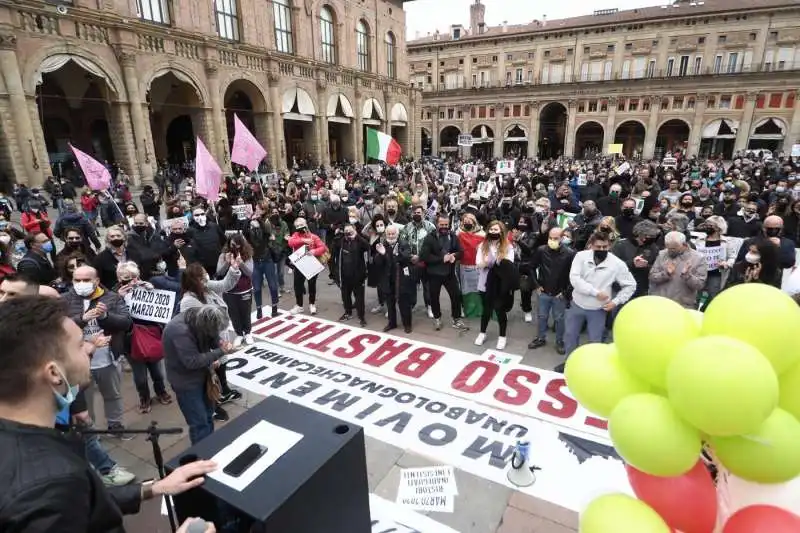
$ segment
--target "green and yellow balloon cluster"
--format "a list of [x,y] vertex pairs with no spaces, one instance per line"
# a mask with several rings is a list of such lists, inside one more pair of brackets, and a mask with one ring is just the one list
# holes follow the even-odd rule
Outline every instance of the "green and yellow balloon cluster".
[[781,483],[800,476],[800,307],[781,290],[762,284],[744,284],[724,291],[715,298],[702,317],[665,298],[650,296],[638,298],[625,305],[614,322],[614,345],[591,344],[580,347],[569,358],[564,372],[569,389],[578,401],[591,412],[609,418],[609,434],[620,456],[635,468],[649,474],[664,477],[684,475],[696,464],[706,441],[720,461],[734,475],[758,483]]

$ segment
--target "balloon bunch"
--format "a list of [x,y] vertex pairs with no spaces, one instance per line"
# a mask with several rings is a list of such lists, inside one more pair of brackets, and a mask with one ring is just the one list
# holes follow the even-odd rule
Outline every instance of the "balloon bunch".
[[581,516],[580,533],[711,533],[720,530],[724,533],[800,533],[800,517],[771,505],[752,505],[739,510],[729,517],[718,506],[718,491],[701,455],[705,449],[725,473],[753,482],[767,485],[787,482],[800,475],[800,334],[800,308],[789,296],[770,286],[752,283],[733,287],[717,295],[704,314],[687,310],[667,298],[647,296],[630,301],[621,311],[613,324],[614,344],[586,344],[572,353],[564,371],[569,390],[585,408],[609,420],[609,434],[618,453],[625,460],[629,480],[638,500],[623,494],[608,494],[593,501]]

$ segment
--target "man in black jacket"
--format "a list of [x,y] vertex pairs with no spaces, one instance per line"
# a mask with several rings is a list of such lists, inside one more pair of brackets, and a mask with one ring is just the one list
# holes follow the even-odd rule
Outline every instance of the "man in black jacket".
[[339,247],[337,264],[339,271],[338,277],[340,283],[344,314],[340,317],[340,321],[347,321],[352,317],[353,299],[355,299],[355,306],[361,327],[366,326],[365,313],[365,281],[367,277],[367,257],[371,248],[364,237],[359,235],[354,225],[348,223],[344,227],[344,237]]
[[123,532],[123,514],[138,513],[141,501],[162,495],[178,494],[202,484],[204,475],[217,468],[211,461],[197,461],[179,468],[165,479],[118,487],[106,487],[86,460],[81,436],[57,431],[54,427],[57,414],[72,403],[79,385],[88,383],[91,346],[84,341],[81,329],[70,320],[61,300],[40,296],[26,296],[0,303],[0,367],[0,443],[0,482],[5,489],[0,500],[0,524],[3,531],[36,532],[56,531],[60,533]]
[[434,324],[437,331],[442,328],[440,303],[439,299],[441,288],[445,288],[451,301],[452,324],[454,328],[462,330],[468,329],[461,317],[461,294],[456,273],[456,262],[462,260],[463,252],[459,239],[450,229],[450,219],[445,213],[437,217],[437,232],[428,234],[423,241],[420,251],[419,258],[426,266]]
[[212,279],[216,276],[217,263],[225,241],[225,234],[219,225],[208,221],[207,215],[205,211],[200,205],[193,209],[189,235],[191,244],[196,252],[196,260],[202,264],[206,271]]
[[612,253],[624,262],[636,281],[636,289],[631,299],[649,294],[649,273],[660,251],[657,243],[661,234],[660,228],[653,222],[648,220],[639,222],[634,226],[632,238],[618,240],[612,248]]
[[17,268],[18,273],[27,279],[40,285],[49,285],[57,278],[57,274],[48,256],[52,253],[54,244],[45,233],[37,233],[35,234],[28,234],[25,238],[24,242],[28,251],[18,263]]
[[643,220],[635,214],[636,202],[637,201],[630,197],[623,200],[622,203],[621,214],[615,218],[615,223],[619,234],[622,238],[629,239],[633,237],[633,229],[636,224]]
[[169,254],[169,244],[164,241],[161,236],[149,223],[146,215],[140,213],[133,216],[133,225],[128,235],[127,245],[132,257],[135,257],[141,273],[141,279],[146,281],[153,275],[159,262]]

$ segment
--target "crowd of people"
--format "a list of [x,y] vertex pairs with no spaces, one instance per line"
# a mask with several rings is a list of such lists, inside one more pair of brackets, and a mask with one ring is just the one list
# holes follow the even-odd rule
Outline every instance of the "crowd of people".
[[[197,194],[191,173],[171,173],[133,198],[125,173],[118,174],[112,191],[99,192],[48,182],[49,199],[40,190],[17,187],[12,197],[0,196],[0,342],[19,343],[7,354],[42,348],[34,362],[14,367],[3,379],[29,380],[0,393],[0,418],[7,419],[14,398],[46,403],[44,391],[55,392],[59,427],[93,428],[95,418],[93,397],[99,392],[109,430],[118,438],[128,439],[123,418],[120,360],[131,366],[141,413],[177,400],[193,444],[213,432],[214,421],[228,419],[223,405],[242,396],[226,382],[225,356],[253,342],[251,316],[279,315],[280,298],[293,293],[291,312],[315,314],[319,276],[341,290],[342,322],[356,319],[363,328],[371,315],[385,321],[383,331],[424,327],[413,312],[420,302],[434,331],[443,329],[442,288],[449,299],[449,323],[461,333],[470,329],[468,319],[478,318],[475,345],[484,345],[496,321],[496,349],[506,349],[509,316],[518,300],[520,317],[530,328],[528,349],[536,350],[550,343],[565,358],[578,346],[583,333],[590,342],[609,341],[615,316],[628,301],[646,294],[664,296],[687,308],[703,310],[724,288],[741,283],[767,283],[781,288],[785,270],[793,268],[800,235],[800,162],[787,156],[739,153],[732,162],[687,158],[677,152],[668,164],[600,157],[590,160],[538,160],[522,158],[507,162],[425,158],[392,166],[343,164],[311,171],[249,175],[238,170],[222,182],[218,201],[211,203]],[[136,289],[169,291],[175,295],[174,317],[166,325],[134,316],[125,301]],[[79,433],[87,459],[105,485],[118,488],[132,484],[134,476],[113,462],[96,435]],[[326,269],[307,278],[288,256],[313,255]],[[48,335],[21,343],[40,315],[50,322]],[[93,353],[85,370],[76,363],[84,351]],[[51,349],[75,337],[68,354]],[[48,217],[49,204],[59,211],[55,221]],[[36,416],[44,418],[50,409],[37,409]],[[13,210],[20,210],[20,222],[12,221]]]

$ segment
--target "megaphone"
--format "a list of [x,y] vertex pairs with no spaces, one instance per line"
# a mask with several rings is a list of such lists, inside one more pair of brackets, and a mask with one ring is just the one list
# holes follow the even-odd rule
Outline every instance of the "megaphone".
[[509,468],[507,472],[507,479],[514,485],[520,487],[528,487],[536,482],[535,470],[540,470],[540,468],[530,464],[529,451],[530,453],[530,442],[526,442],[518,441],[509,463]]

